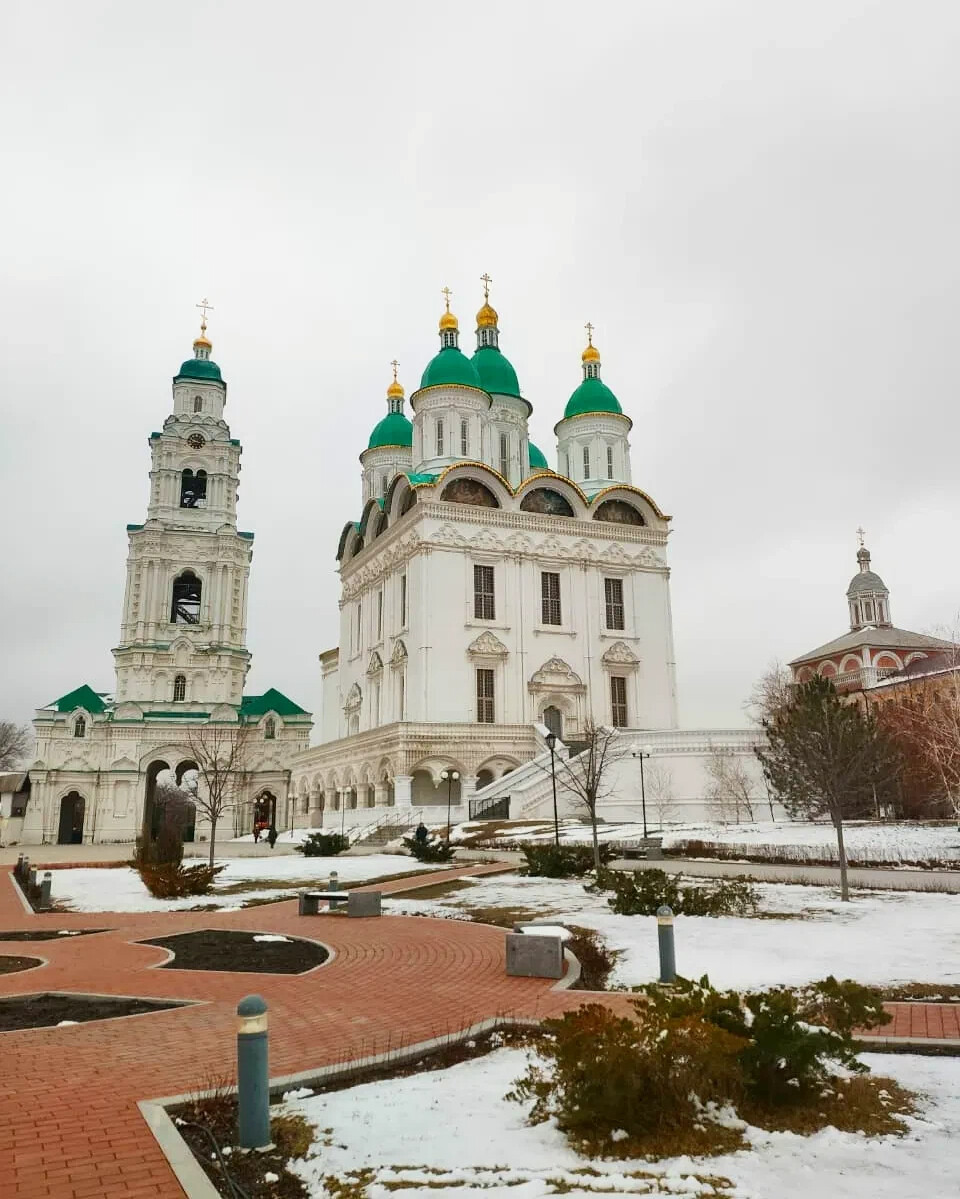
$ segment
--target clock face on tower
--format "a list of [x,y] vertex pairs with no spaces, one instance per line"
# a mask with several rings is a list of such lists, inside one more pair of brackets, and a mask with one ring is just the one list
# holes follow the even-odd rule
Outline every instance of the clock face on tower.
[[188,445],[192,448],[196,450],[202,449],[205,445],[205,439],[201,433],[193,433],[187,438]]

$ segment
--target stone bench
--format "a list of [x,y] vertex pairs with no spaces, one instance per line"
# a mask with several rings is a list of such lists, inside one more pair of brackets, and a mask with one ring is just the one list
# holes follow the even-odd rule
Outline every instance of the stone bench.
[[662,860],[663,856],[662,845],[662,838],[648,838],[623,847],[620,852],[622,857],[629,860]]
[[506,934],[506,973],[511,976],[561,979],[565,973],[564,942],[572,936],[568,929],[555,923],[546,921],[515,924],[513,931]]
[[329,911],[334,911],[346,903],[348,917],[368,917],[381,915],[382,902],[382,893],[378,891],[300,891],[298,899],[298,911],[300,915],[306,916],[319,914],[319,906],[322,901],[327,901]]

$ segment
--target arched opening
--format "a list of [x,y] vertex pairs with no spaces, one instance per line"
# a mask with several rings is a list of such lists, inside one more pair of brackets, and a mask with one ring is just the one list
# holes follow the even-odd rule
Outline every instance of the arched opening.
[[180,793],[176,800],[178,808],[177,819],[182,829],[182,838],[184,842],[193,842],[195,838],[196,814],[196,796],[199,783],[199,769],[197,763],[191,760],[184,760],[178,764],[173,776]]
[[157,761],[150,764],[147,769],[146,776],[142,831],[144,837],[152,841],[158,838],[163,819],[166,788],[158,785],[159,776],[165,772],[170,773],[169,763],[162,761]]
[[271,740],[276,738],[276,723],[273,717],[268,717],[264,723],[264,738]]
[[202,411],[203,405],[203,401],[201,396],[198,395],[194,397],[194,404],[193,409],[195,413]]
[[257,837],[262,833],[268,832],[271,827],[275,827],[277,799],[271,791],[264,791],[254,801],[254,836]]
[[520,507],[522,511],[568,517],[574,517],[573,508],[565,496],[555,490],[546,488],[533,488],[526,493],[521,502]]
[[186,570],[175,579],[172,592],[171,624],[200,624],[200,616],[202,585],[198,577],[191,570]]
[[499,508],[500,504],[491,490],[478,480],[470,478],[459,478],[450,482],[444,489],[440,497],[442,501],[489,508]]
[[186,679],[182,673],[175,676],[173,688],[173,698],[174,702],[185,701]]
[[417,496],[415,491],[410,490],[404,498],[401,505],[400,512],[400,516],[407,514],[414,507],[417,502]]
[[195,475],[191,469],[187,468],[182,471],[181,480],[180,507],[189,508],[201,508],[206,506],[207,473],[203,470],[198,470]]
[[620,499],[608,499],[599,505],[594,515],[594,520],[642,526],[646,523],[642,514],[634,505]]
[[74,729],[73,734],[75,738],[85,738],[86,728],[86,718],[82,715],[78,715],[74,723]]
[[554,705],[550,705],[543,709],[542,719],[548,730],[561,740],[563,735],[563,716],[561,710]]
[[494,780],[494,775],[492,770],[485,768],[478,772],[476,779],[476,788],[479,790],[491,784]]
[[374,531],[374,540],[387,531],[389,521],[386,513],[381,513],[377,519]]
[[58,844],[82,844],[85,810],[85,798],[76,791],[71,791],[61,799],[58,833]]

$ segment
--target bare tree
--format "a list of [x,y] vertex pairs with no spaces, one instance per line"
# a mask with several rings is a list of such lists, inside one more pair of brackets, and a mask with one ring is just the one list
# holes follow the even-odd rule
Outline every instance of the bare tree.
[[677,812],[677,803],[673,775],[669,765],[655,761],[646,767],[646,787],[661,829],[665,823],[676,818]]
[[198,810],[210,823],[210,865],[214,865],[216,828],[222,817],[237,806],[244,794],[249,766],[250,729],[242,726],[206,725],[191,731],[187,737],[187,747],[197,766],[196,787],[191,796]]
[[619,730],[601,725],[590,719],[585,722],[583,736],[579,739],[585,746],[582,752],[569,758],[556,758],[557,782],[590,817],[595,868],[599,870],[601,865],[597,824],[597,806],[612,794],[613,788],[610,776],[611,767],[629,752],[629,746],[621,741]]
[[716,810],[721,820],[727,820],[732,816],[734,822],[739,823],[745,811],[748,821],[754,821],[753,802],[753,783],[742,759],[728,749],[711,746],[707,767],[707,779],[706,798]]
[[776,714],[789,704],[793,685],[791,671],[778,660],[774,658],[754,684],[749,695],[743,704],[743,709],[754,723],[762,725],[763,721],[772,719]]
[[18,726],[14,722],[2,720],[0,724],[0,770],[14,770],[21,766],[30,746],[31,736],[29,726],[25,725]]

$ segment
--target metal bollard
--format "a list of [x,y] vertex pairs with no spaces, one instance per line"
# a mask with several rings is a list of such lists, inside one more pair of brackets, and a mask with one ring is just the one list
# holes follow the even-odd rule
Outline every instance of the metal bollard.
[[39,907],[45,909],[50,907],[52,886],[52,873],[49,871],[43,873],[43,878],[40,886]]
[[18,858],[14,871],[15,878],[19,881],[22,873],[23,863],[23,854],[21,853]]
[[29,871],[29,857],[24,855],[22,862],[21,869],[18,881],[23,885],[25,884]]
[[676,979],[676,968],[674,934],[674,914],[669,906],[664,905],[657,909],[657,916],[660,970],[660,983],[673,983]]
[[37,869],[31,866],[27,880],[27,884],[28,898],[31,897],[37,885]]
[[260,995],[249,995],[241,1000],[237,1007],[238,1025],[237,1047],[238,1077],[238,1134],[240,1147],[247,1149],[263,1148],[271,1144],[269,1101],[268,1025],[267,1004]]

